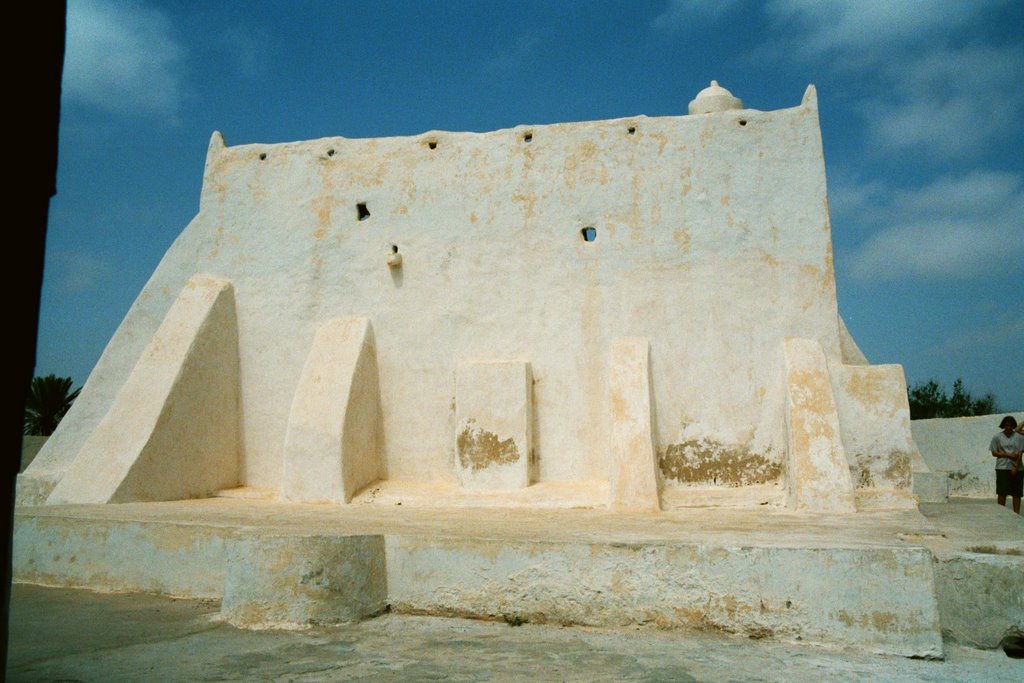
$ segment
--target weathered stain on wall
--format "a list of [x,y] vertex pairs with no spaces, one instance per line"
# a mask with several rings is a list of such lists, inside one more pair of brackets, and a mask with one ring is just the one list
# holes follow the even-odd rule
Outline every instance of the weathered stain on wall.
[[520,455],[513,438],[501,439],[496,435],[478,427],[466,426],[458,436],[457,441],[457,454],[463,468],[470,468],[476,472],[491,466],[515,463],[519,460]]
[[893,365],[832,364],[830,368],[833,390],[842,426],[842,440],[849,460],[853,482],[858,490],[890,491],[900,495],[908,494],[912,486],[911,466],[916,448],[910,434],[909,407],[902,367]]
[[909,489],[912,484],[910,458],[910,453],[897,451],[886,453],[876,453],[865,455],[860,455],[852,465],[855,485],[859,488],[876,488],[880,487],[902,489]]
[[658,465],[663,478],[670,481],[687,484],[735,487],[756,484],[774,483],[780,480],[784,474],[784,464],[772,457],[773,453],[761,454],[751,452],[742,447],[722,444],[709,439],[702,439],[675,444],[670,444],[659,450]]

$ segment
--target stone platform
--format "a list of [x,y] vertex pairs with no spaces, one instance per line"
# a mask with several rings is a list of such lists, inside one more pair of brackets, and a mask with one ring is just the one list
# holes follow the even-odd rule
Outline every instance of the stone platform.
[[223,617],[237,625],[260,628],[337,623],[390,612],[458,616],[508,621],[610,627],[647,626],[659,629],[701,629],[793,642],[851,647],[870,652],[929,658],[943,656],[943,637],[993,648],[1004,634],[1024,629],[1022,604],[988,606],[984,599],[997,585],[1002,595],[1024,595],[1024,535],[1022,519],[988,501],[956,501],[915,511],[826,516],[777,511],[691,508],[651,514],[626,514],[590,509],[435,508],[372,504],[304,505],[245,498],[217,498],[163,503],[27,507],[17,509],[13,572],[16,582],[117,591],[134,591],[220,600]]

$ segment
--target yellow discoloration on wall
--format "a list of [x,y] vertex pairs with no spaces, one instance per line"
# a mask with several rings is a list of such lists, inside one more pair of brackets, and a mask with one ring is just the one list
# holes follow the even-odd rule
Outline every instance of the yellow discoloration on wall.
[[851,397],[860,403],[866,408],[876,410],[882,406],[890,406],[893,402],[893,397],[889,386],[884,380],[884,376],[870,372],[870,368],[866,368],[862,371],[851,373],[846,387]]
[[685,252],[689,252],[691,247],[691,235],[689,230],[685,228],[680,228],[675,230],[673,234],[674,240],[680,243],[680,249]]
[[820,275],[820,270],[818,267],[808,264],[802,264],[798,267],[801,274],[813,279],[817,279]]
[[844,449],[838,433],[839,423],[826,360],[820,343],[812,340],[790,338],[785,341],[789,403],[789,436],[791,503],[798,509],[810,509],[824,511],[855,512],[853,492],[854,487]]
[[628,406],[623,396],[617,393],[613,393],[610,398],[612,419],[616,421],[628,419],[630,412]]
[[511,196],[513,201],[522,204],[525,216],[524,219],[524,227],[529,227],[530,221],[532,220],[537,200],[537,196],[532,193],[528,194],[516,193]]
[[845,610],[841,610],[836,613],[836,619],[848,627],[870,628],[878,632],[885,633],[903,632],[917,630],[900,624],[900,616],[893,612],[875,611],[854,615]]
[[513,438],[501,440],[494,434],[485,430],[467,425],[457,437],[457,451],[462,468],[477,471],[495,465],[510,464],[516,462],[521,458]]
[[832,246],[830,241],[826,248],[826,254],[824,264],[821,270],[819,291],[824,295],[829,295],[835,288],[835,275],[833,261]]
[[714,132],[713,127],[705,123],[699,135],[699,141],[702,149],[707,149],[707,144],[714,138]]
[[837,620],[849,627],[861,625],[861,626],[866,625],[867,620],[865,615],[860,615],[859,620],[845,610],[841,610],[836,613]]
[[894,613],[886,612],[873,611],[871,615],[871,621],[877,631],[883,632],[891,632],[897,630],[903,630],[897,628],[898,618]]
[[909,489],[912,484],[912,477],[910,459],[910,454],[903,452],[893,452],[882,455],[875,454],[859,457],[856,466],[857,488],[873,488],[878,487],[902,489]]
[[898,488],[904,488],[909,489],[912,484],[911,459],[909,453],[903,452],[895,452],[890,454],[888,458],[889,464],[883,472],[887,480],[891,482]]
[[668,141],[668,137],[665,133],[659,132],[649,132],[647,135],[658,142],[658,152],[657,152],[659,156],[663,154]]
[[591,141],[584,141],[578,145],[574,155],[577,160],[577,163],[584,162],[588,162],[597,160],[599,151],[597,145]]
[[[827,376],[820,372],[811,370],[805,371],[797,371],[789,372],[790,392],[800,397],[799,406],[802,411],[813,413],[817,415],[826,415],[833,412],[834,406],[831,400],[831,387]],[[831,426],[822,423],[822,428],[826,430],[826,435],[831,436]]]
[[857,488],[870,488],[874,487],[874,482],[871,474],[871,470],[862,463],[858,465],[858,473],[856,478],[857,482]]
[[565,185],[571,189],[575,187],[578,182],[588,183],[595,182],[600,185],[606,185],[609,181],[609,176],[606,166],[600,161],[599,154],[600,150],[594,142],[588,140],[580,143],[566,158],[563,164],[562,174]]
[[267,199],[270,195],[262,179],[255,181],[251,181],[247,183],[247,188],[249,189],[251,198],[254,202],[261,202]]
[[740,446],[727,446],[709,439],[700,439],[677,444],[670,444],[658,453],[658,465],[664,479],[684,483],[733,487],[778,482],[784,474],[783,464],[771,458],[771,453],[764,455],[751,452]]
[[321,209],[318,213],[318,221],[315,228],[312,233],[313,240],[317,242],[322,240],[327,236],[330,226],[331,208],[327,207],[326,209]]
[[222,242],[223,242],[224,230],[223,224],[218,223],[216,228],[213,241],[213,246],[208,253],[208,258],[212,260],[218,256]]

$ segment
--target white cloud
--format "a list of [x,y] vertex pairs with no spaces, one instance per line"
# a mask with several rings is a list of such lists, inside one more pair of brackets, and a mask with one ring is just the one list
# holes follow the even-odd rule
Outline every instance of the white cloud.
[[541,35],[536,32],[530,32],[517,37],[512,44],[498,50],[495,55],[484,63],[482,67],[486,72],[493,74],[503,74],[516,71],[528,64],[534,59],[543,41]]
[[860,194],[854,189],[847,193],[852,203],[842,209],[853,214],[856,201],[863,201],[865,210],[858,218],[876,230],[845,259],[852,276],[861,281],[893,280],[906,278],[963,279],[997,272],[1002,275],[1024,271],[1024,261],[1016,255],[1019,244],[1024,243],[1024,177],[1014,173],[988,171],[940,178],[923,188],[893,192],[886,198],[869,185]]
[[266,61],[267,46],[270,42],[270,33],[261,27],[244,26],[239,25],[226,28],[220,35],[216,47],[225,53],[234,64],[242,77],[254,81],[262,72]]
[[[938,33],[945,33],[968,22],[975,14],[1000,1],[952,2],[944,0],[774,0],[766,5],[766,10],[777,28],[791,34],[791,46],[807,57],[819,57],[837,53],[852,57],[854,51],[862,50],[879,55],[878,48],[904,43],[918,43]],[[794,36],[794,28],[800,31]]]
[[764,8],[779,39],[762,49],[776,59],[794,58],[819,66],[824,65],[848,78],[872,83],[870,95],[859,102],[872,149],[892,153],[917,152],[934,159],[954,159],[983,153],[1011,127],[1024,104],[1024,91],[1014,85],[1024,80],[1024,42],[995,43],[980,30],[995,7],[1007,4],[1006,0],[977,0],[970,2],[950,2],[946,0],[774,0]]
[[982,272],[996,263],[1000,254],[1005,252],[1009,231],[999,231],[1007,234],[1000,235],[991,230],[992,226],[976,222],[945,222],[909,224],[888,229],[874,235],[858,251],[851,260],[850,268],[853,276],[861,280],[892,280],[904,278],[966,278]]
[[702,24],[711,23],[719,19],[737,4],[737,0],[670,0],[665,10],[651,21],[651,25],[655,30],[670,32],[684,29],[696,23]]
[[864,101],[862,108],[869,122],[869,130],[876,143],[897,150],[916,149],[931,155],[952,158],[984,149],[989,142],[1000,138],[1006,130],[1016,127],[1016,119],[1024,105],[1024,92],[1010,85],[1024,81],[1024,45],[1010,50],[991,47],[974,47],[958,49],[935,49],[929,53],[886,68],[889,95]]
[[113,269],[108,261],[83,252],[62,251],[53,255],[53,263],[56,271],[55,275],[60,289],[67,293],[77,293],[90,289],[113,274]]
[[880,180],[865,181],[840,168],[829,171],[828,182],[829,210],[835,223],[851,223],[855,225],[870,223],[866,217],[876,210],[887,194],[888,190]]
[[976,171],[957,177],[945,176],[939,178],[926,187],[912,191],[903,190],[894,194],[893,204],[900,213],[933,216],[982,216],[990,212],[1014,211],[1021,209],[1016,215],[1016,222],[1024,222],[1024,208],[1022,204],[1024,180],[1018,173],[995,171]]
[[971,353],[975,354],[981,349],[1009,346],[1006,340],[1020,340],[1024,335],[1024,318],[1004,319],[994,316],[994,322],[979,328],[971,327],[960,331],[940,344],[930,349],[933,353],[941,355]]
[[155,114],[174,119],[182,97],[183,88],[181,70],[187,52],[174,38],[171,22],[161,11],[141,4],[114,3],[107,0],[73,0],[68,3],[65,60],[63,79],[63,95],[67,99],[121,114]]

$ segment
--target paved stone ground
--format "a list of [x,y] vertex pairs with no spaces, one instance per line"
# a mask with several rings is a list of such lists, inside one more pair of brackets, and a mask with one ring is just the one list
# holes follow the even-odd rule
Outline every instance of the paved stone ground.
[[946,661],[922,661],[735,638],[721,635],[640,630],[616,631],[526,624],[519,626],[490,622],[390,614],[356,624],[299,631],[244,631],[219,622],[217,602],[173,599],[143,594],[107,594],[81,590],[15,585],[11,601],[8,676],[9,681],[104,681],[522,681],[814,681],[1024,681],[1024,659],[1010,659],[1001,650],[983,651],[948,644]]

